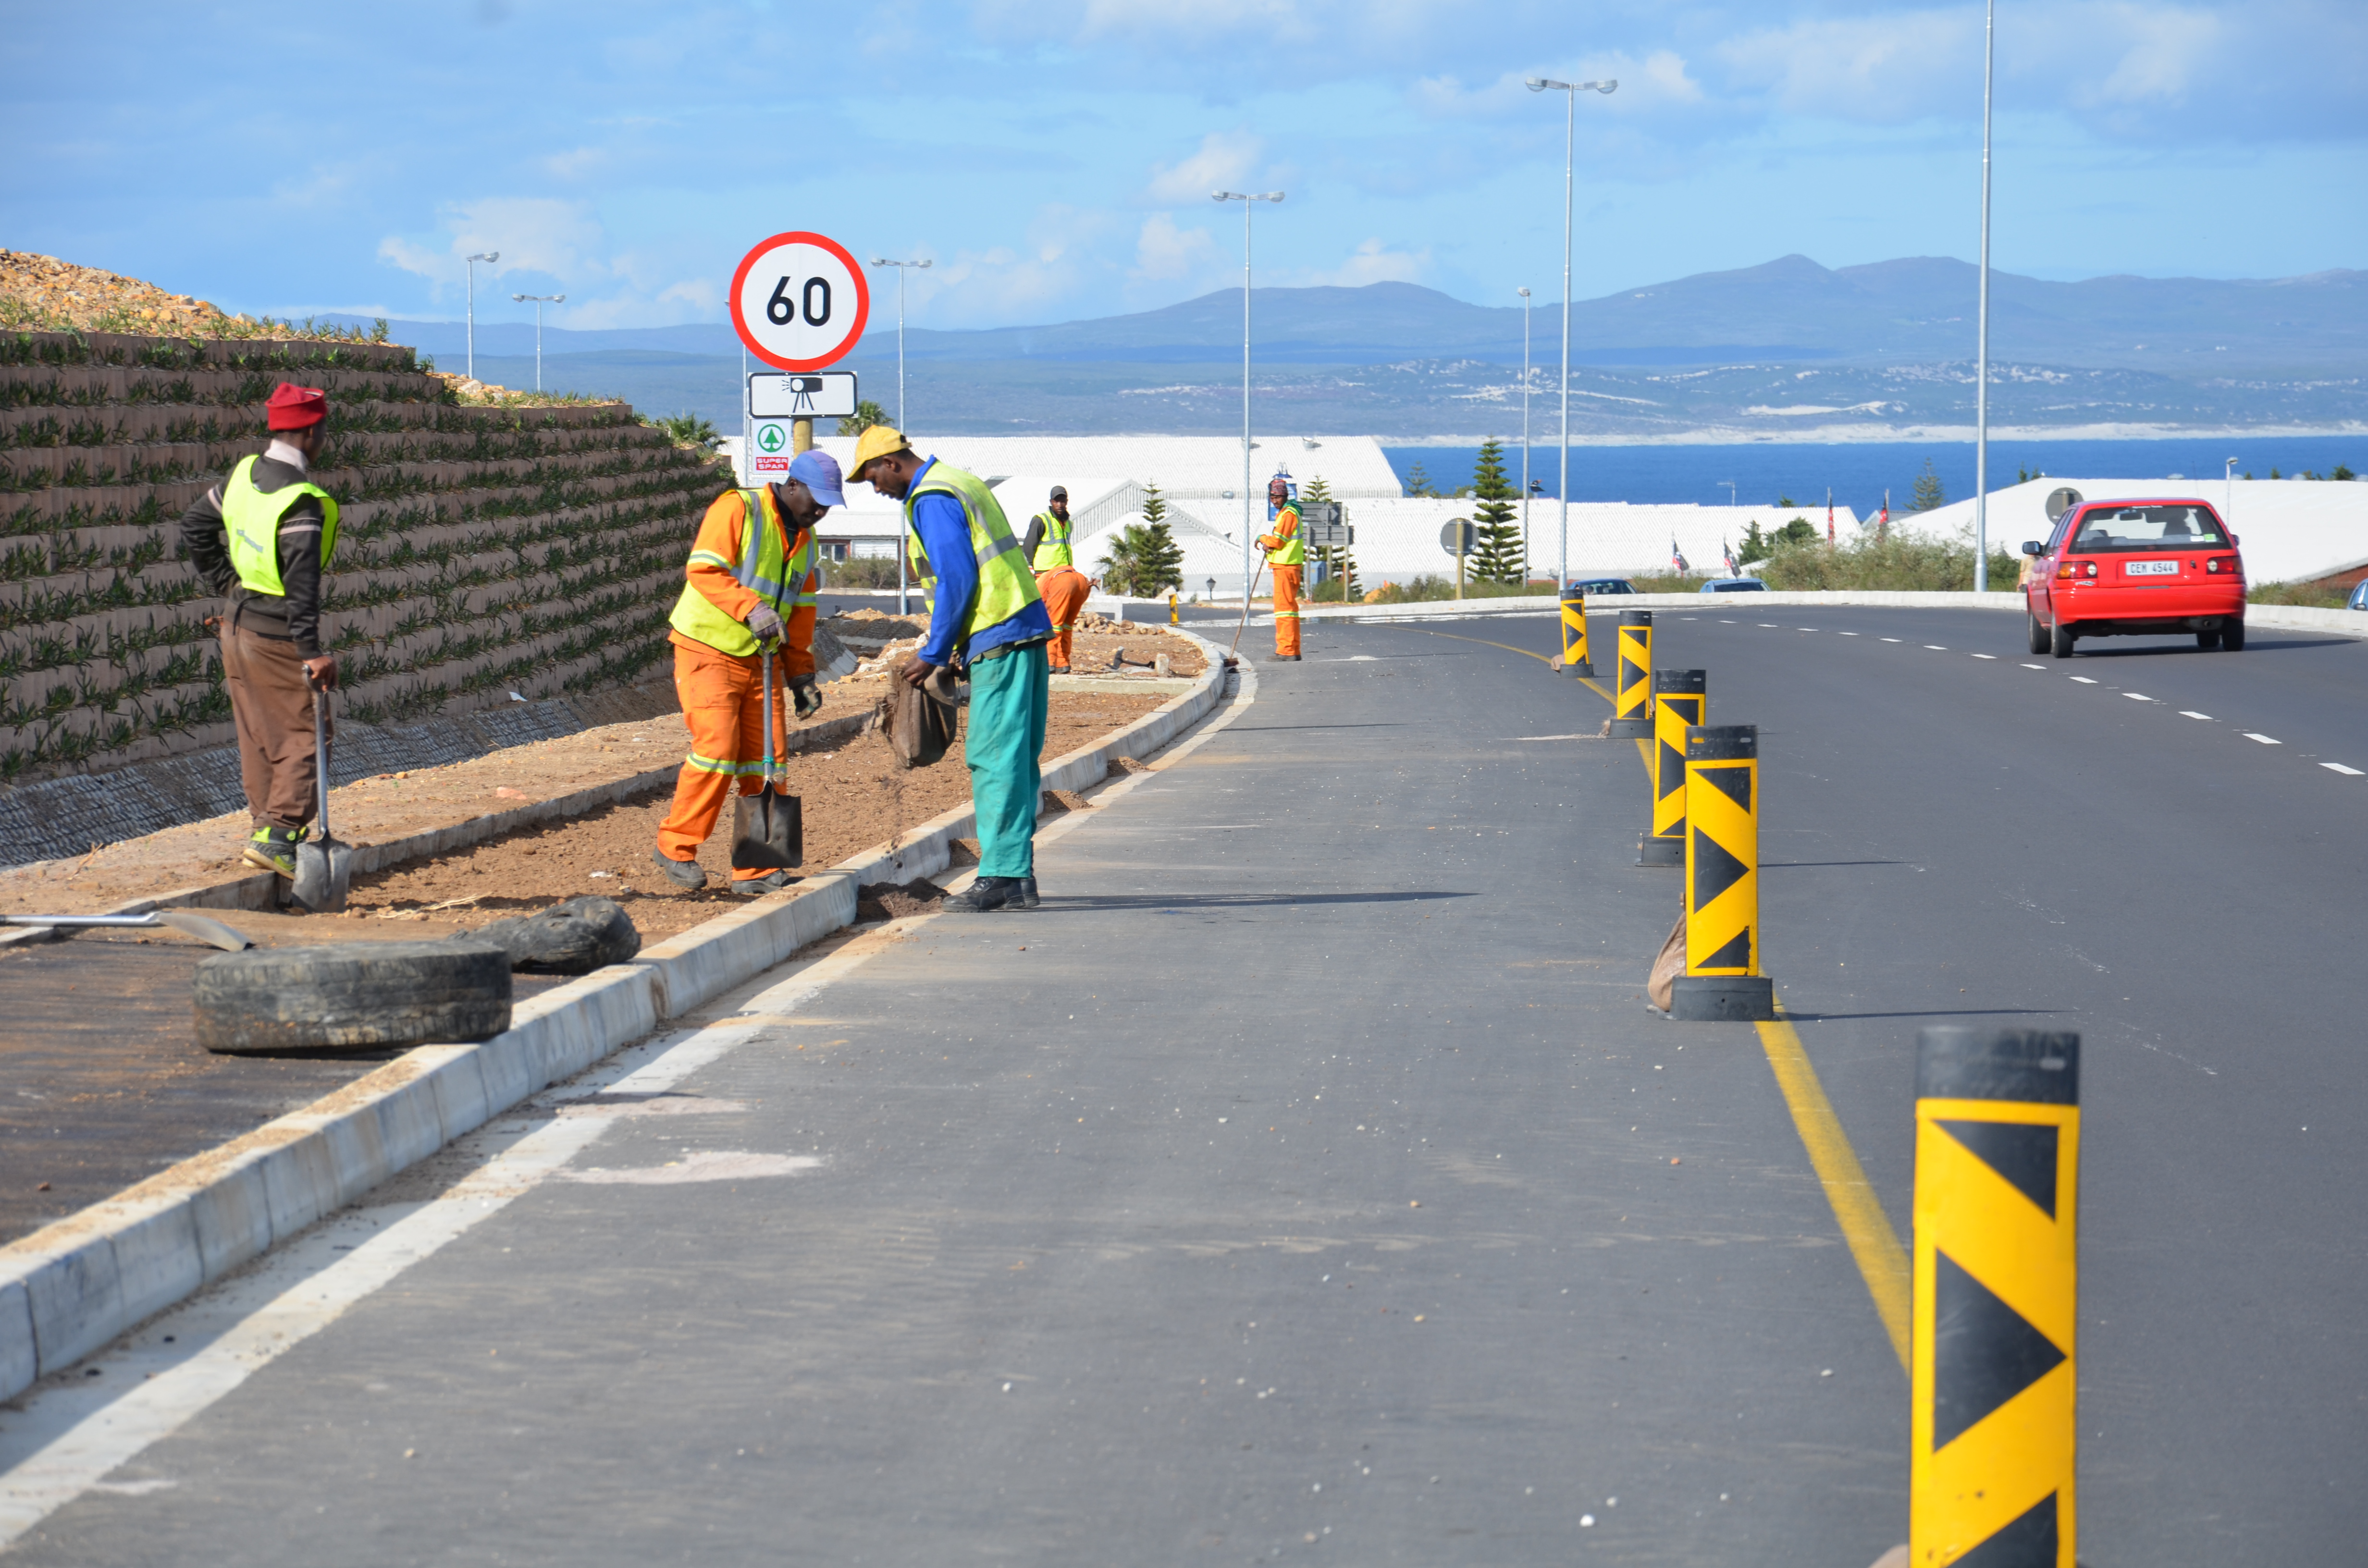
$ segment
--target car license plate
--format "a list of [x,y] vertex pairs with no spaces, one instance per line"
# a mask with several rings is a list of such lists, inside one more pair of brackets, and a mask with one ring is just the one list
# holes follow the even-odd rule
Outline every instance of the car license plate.
[[2179,574],[2180,565],[2177,561],[2135,561],[2125,563],[2125,574],[2132,576],[2170,576]]

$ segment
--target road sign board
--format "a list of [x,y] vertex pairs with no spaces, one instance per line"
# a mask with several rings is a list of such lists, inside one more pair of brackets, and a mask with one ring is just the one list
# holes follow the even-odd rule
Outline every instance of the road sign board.
[[855,415],[858,402],[858,378],[855,372],[816,372],[799,374],[761,372],[750,374],[747,382],[747,412],[755,419],[842,418]]
[[1476,526],[1467,519],[1456,518],[1442,526],[1440,537],[1440,548],[1451,556],[1468,556],[1476,552]]
[[793,372],[815,371],[841,358],[858,344],[868,319],[869,285],[854,256],[835,241],[816,233],[796,230],[770,236],[750,250],[740,263],[728,295],[731,316],[740,338],[756,357],[781,369]]
[[1302,502],[1303,538],[1306,546],[1321,549],[1338,548],[1353,543],[1352,531],[1343,521],[1341,504],[1337,502],[1310,503]]

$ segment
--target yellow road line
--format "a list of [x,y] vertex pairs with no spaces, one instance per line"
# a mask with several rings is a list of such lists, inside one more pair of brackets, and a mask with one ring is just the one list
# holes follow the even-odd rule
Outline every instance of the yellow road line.
[[1821,1085],[1793,1024],[1781,1015],[1777,1019],[1757,1024],[1760,1040],[1809,1156],[1903,1368],[1909,1361],[1911,1283],[1909,1260],[1896,1233],[1878,1199]]
[[[1527,650],[1487,640],[1418,628],[1407,628],[1424,634],[1444,637],[1453,640],[1467,641],[1512,652],[1553,665],[1556,662],[1554,658]],[[1613,695],[1590,677],[1578,677],[1581,684],[1609,702],[1614,700]]]

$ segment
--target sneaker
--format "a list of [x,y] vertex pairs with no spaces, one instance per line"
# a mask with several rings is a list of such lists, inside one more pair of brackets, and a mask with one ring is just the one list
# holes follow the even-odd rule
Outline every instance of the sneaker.
[[292,881],[296,871],[294,849],[307,835],[308,830],[303,827],[290,829],[271,826],[257,829],[243,847],[242,860],[261,869],[276,872]]
[[687,891],[699,891],[706,885],[706,874],[695,860],[677,860],[666,855],[662,849],[654,848],[652,858],[677,886]]
[[1018,879],[1017,897],[1014,901],[1020,908],[1034,909],[1040,906],[1041,902],[1036,880],[1033,875]]
[[1000,909],[1021,907],[1019,897],[1023,879],[979,876],[963,893],[951,896],[942,901],[940,907],[946,912],[979,914]]
[[1048,673],[1052,675],[1072,675],[1072,666],[1061,665],[1063,666],[1050,666]]
[[754,898],[779,892],[790,885],[792,879],[787,870],[778,869],[752,878],[734,878],[731,883],[731,891],[738,896]]

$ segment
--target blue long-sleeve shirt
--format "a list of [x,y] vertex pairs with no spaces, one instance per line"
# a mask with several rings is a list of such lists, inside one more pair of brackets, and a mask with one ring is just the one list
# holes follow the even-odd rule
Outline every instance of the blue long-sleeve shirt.
[[[979,588],[978,571],[965,511],[958,498],[940,490],[918,495],[910,507],[911,520],[936,578],[931,623],[917,656],[932,665],[951,665]],[[1003,621],[982,629],[972,636],[962,656],[973,662],[993,648],[1012,642],[1051,637],[1053,628],[1047,612],[1039,599]],[[938,460],[931,458],[913,478],[916,488]]]

